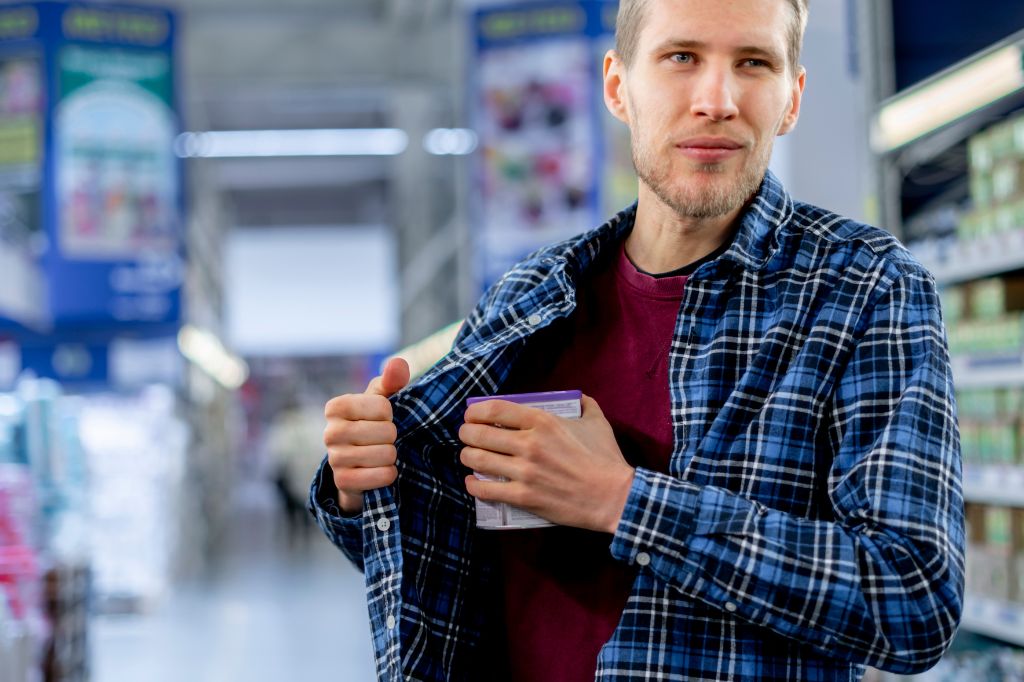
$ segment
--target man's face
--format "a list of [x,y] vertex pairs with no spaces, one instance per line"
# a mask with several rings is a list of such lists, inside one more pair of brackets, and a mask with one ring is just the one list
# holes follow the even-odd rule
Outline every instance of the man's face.
[[756,191],[767,169],[775,136],[788,132],[796,124],[805,75],[791,73],[787,65],[786,34],[794,13],[786,0],[649,0],[633,64],[627,69],[613,52],[605,59],[605,98],[611,112],[630,126],[634,161],[641,182],[680,216],[707,218],[725,215],[741,206]]

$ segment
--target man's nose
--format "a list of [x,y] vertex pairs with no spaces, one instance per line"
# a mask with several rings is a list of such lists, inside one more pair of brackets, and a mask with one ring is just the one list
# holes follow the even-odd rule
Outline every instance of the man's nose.
[[738,115],[738,109],[734,89],[736,85],[733,75],[726,69],[709,66],[700,73],[695,85],[691,107],[691,113],[699,117],[705,117],[713,121],[723,121],[731,119]]

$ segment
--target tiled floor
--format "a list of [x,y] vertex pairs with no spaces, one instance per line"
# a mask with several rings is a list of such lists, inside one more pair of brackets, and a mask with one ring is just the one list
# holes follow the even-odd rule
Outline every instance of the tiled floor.
[[209,580],[177,587],[153,614],[141,616],[97,617],[91,624],[93,682],[285,682],[313,680],[344,682],[370,682],[375,680],[362,577],[315,528],[309,545],[290,548],[282,535],[268,490],[265,495],[247,495],[248,503],[235,510],[239,530],[229,541]]

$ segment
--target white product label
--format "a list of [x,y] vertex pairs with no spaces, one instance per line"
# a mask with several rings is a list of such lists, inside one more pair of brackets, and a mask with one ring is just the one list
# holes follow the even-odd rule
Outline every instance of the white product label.
[[[487,502],[476,499],[477,524],[479,528],[494,530],[507,530],[555,526],[556,525],[532,513],[508,504]],[[520,403],[527,406],[541,409],[564,418],[581,418],[581,402],[577,399]],[[479,480],[508,480],[503,477],[491,477],[477,473],[473,473]]]

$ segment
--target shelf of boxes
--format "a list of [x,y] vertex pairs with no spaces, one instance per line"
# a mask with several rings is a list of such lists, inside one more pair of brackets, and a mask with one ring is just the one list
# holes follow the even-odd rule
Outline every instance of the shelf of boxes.
[[965,501],[973,503],[1024,508],[1024,466],[1008,465],[981,465],[968,463],[964,465],[963,476],[963,492]]
[[966,599],[961,623],[961,627],[972,632],[1024,647],[1024,603],[1012,603],[969,594]]
[[[961,627],[965,630],[997,639],[1012,644],[1024,646],[1024,423],[1021,418],[1024,411],[1024,389],[1020,385],[1008,385],[1006,372],[991,368],[987,375],[972,368],[954,368],[964,461],[963,472],[963,492],[966,505],[968,541],[967,554],[967,594]],[[964,381],[965,377],[974,377],[974,382]],[[958,373],[969,369],[966,375]]]
[[[965,630],[995,638],[1013,644],[1024,646],[1024,500],[1020,499],[1020,467],[989,466],[982,467],[965,468],[965,495],[972,485],[980,485],[983,499],[969,499],[965,507],[967,539],[966,572],[966,595],[961,627]],[[1013,480],[998,477],[1000,473],[1014,476]]]
[[[932,273],[939,289],[949,342],[953,380],[956,391],[963,456],[963,490],[967,523],[966,590],[961,629],[1000,640],[1008,645],[1024,647],[1024,111],[1019,110],[967,138],[968,201],[953,191],[927,209],[908,216],[924,239],[910,247],[916,258]],[[960,674],[965,669],[950,663],[943,679],[981,679]],[[904,154],[899,158],[908,162],[893,177],[906,177],[916,155]],[[988,121],[1013,110],[979,111]],[[947,137],[946,153],[964,139]],[[931,138],[933,159],[942,144]],[[894,196],[900,196],[904,187],[900,183]]]

